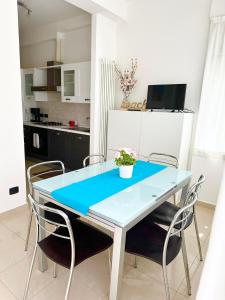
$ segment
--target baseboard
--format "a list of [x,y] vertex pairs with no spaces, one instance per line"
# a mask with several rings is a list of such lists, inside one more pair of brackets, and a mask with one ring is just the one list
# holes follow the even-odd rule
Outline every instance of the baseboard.
[[4,212],[0,213],[0,217],[4,217],[8,215],[14,214],[16,212],[20,212],[26,209],[27,209],[27,204],[22,204],[24,205],[21,205],[17,207],[11,209]]
[[200,200],[197,202],[197,205],[209,208],[214,209],[215,209],[216,205],[217,204],[215,204],[208,202]]

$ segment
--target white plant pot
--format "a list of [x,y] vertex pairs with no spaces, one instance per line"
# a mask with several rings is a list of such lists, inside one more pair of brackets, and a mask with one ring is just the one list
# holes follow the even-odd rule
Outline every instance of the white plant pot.
[[129,166],[120,166],[119,169],[119,174],[121,178],[125,178],[127,179],[132,177],[133,171],[133,167],[135,166],[131,165]]

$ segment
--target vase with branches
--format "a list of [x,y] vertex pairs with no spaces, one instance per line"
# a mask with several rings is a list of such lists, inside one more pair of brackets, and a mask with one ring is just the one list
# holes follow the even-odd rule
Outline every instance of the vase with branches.
[[119,69],[118,65],[115,65],[115,71],[119,80],[121,89],[124,94],[125,100],[127,100],[135,86],[137,82],[136,78],[135,80],[135,75],[137,68],[137,59],[131,59],[131,70],[127,70],[127,69],[123,72]]

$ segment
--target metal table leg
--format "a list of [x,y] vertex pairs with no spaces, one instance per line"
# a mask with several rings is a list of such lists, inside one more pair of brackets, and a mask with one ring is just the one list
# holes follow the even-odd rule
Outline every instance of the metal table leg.
[[111,279],[110,288],[110,295],[109,299],[112,300],[119,300],[120,294],[120,290],[123,272],[124,257],[125,245],[125,240],[126,234],[125,230],[119,227],[115,227],[114,238],[113,250],[112,261]]
[[[38,258],[39,266],[39,270],[43,272],[47,270],[48,266],[47,265],[47,259],[46,257],[40,249],[38,249]],[[39,191],[35,190],[34,191],[34,199],[38,202],[42,204],[43,204],[44,201],[40,198]],[[44,230],[40,228],[39,231],[39,239],[41,239],[45,238],[45,232]],[[44,223],[44,220],[40,220],[40,223]]]

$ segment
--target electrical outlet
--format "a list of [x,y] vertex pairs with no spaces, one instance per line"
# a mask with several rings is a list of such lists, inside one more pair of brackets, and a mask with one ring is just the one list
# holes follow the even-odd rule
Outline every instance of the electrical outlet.
[[14,186],[16,187],[9,188],[9,195],[11,195],[15,194],[19,192],[19,187],[18,186]]

